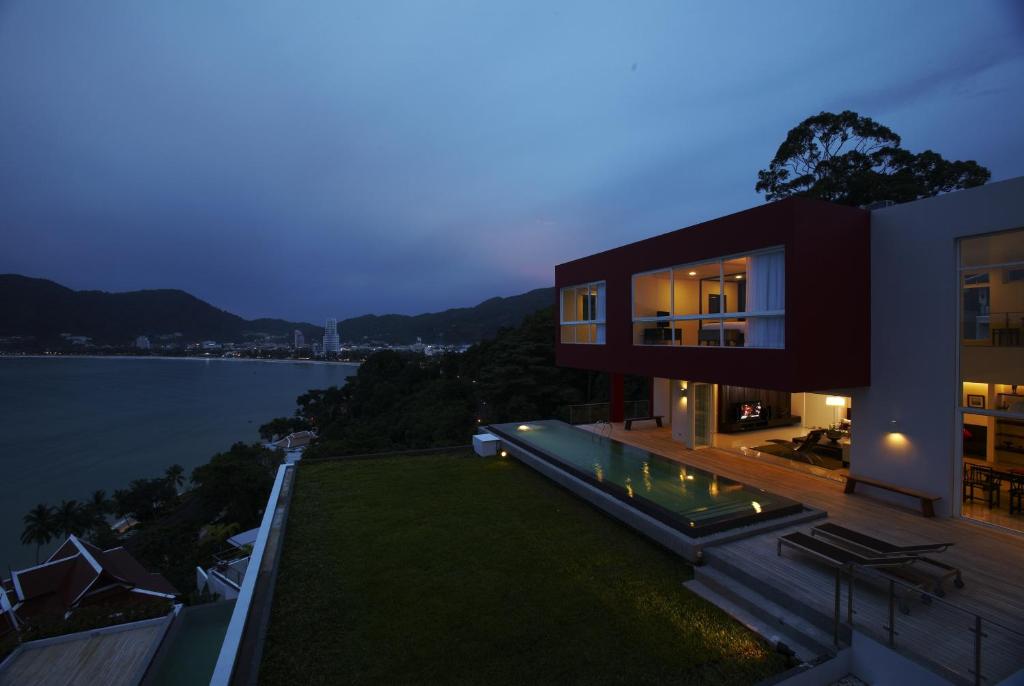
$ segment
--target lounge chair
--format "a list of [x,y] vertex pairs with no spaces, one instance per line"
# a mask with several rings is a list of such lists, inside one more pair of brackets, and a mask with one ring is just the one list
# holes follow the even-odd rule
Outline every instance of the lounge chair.
[[795,548],[820,559],[834,566],[842,567],[853,565],[876,568],[907,566],[917,561],[918,557],[912,555],[898,556],[875,555],[870,557],[824,541],[802,532],[795,532],[779,537],[777,544],[777,554],[781,555],[782,546]]
[[[842,544],[855,547],[873,555],[882,557],[895,556],[909,556],[916,557],[917,561],[942,571],[930,576],[933,584],[933,592],[940,597],[945,594],[942,584],[951,577],[956,588],[964,588],[964,583],[960,569],[936,560],[923,556],[927,553],[942,553],[954,543],[938,543],[907,545],[900,546],[836,524],[828,522],[814,527],[811,531],[811,536],[818,536],[833,540]],[[923,568],[915,568],[913,576],[919,576],[916,572],[921,571],[924,576]]]
[[[908,580],[906,574],[896,572],[904,572],[921,558],[913,556],[866,556],[801,532],[795,532],[779,537],[777,544],[777,554],[781,556],[783,546],[794,548],[833,567],[849,569],[856,566],[873,568],[883,576],[897,579],[905,584]],[[900,611],[908,615],[910,611],[906,598],[910,593],[904,593],[899,599]],[[921,583],[910,580],[914,591],[921,592],[925,590]],[[926,603],[930,602],[930,597],[924,592],[921,600]]]

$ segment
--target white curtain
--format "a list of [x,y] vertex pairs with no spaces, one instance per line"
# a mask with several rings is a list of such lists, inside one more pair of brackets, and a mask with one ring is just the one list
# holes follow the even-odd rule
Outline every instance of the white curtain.
[[[746,310],[751,313],[785,310],[785,256],[783,251],[748,256]],[[746,347],[784,348],[784,316],[747,318]]]
[[[596,308],[596,317],[597,321],[601,322],[605,321],[606,285],[603,281],[597,285]],[[596,343],[605,344],[605,324],[598,324],[596,330]]]

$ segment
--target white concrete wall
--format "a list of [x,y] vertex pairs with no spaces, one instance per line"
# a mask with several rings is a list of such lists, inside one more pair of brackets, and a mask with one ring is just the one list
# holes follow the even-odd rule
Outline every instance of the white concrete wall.
[[841,407],[838,412],[832,407],[826,404],[827,395],[814,393],[805,393],[802,417],[803,427],[827,427],[836,422],[836,418],[846,418],[846,407]]
[[950,686],[951,682],[924,668],[886,646],[855,630],[853,637],[853,643],[850,655],[850,672],[872,686],[906,686],[912,684],[916,686]]
[[959,289],[957,271],[957,239],[966,236],[1024,227],[1024,177],[871,212],[871,386],[852,391],[852,403],[855,408],[851,471],[942,495],[936,511],[949,515],[954,504],[959,466],[955,464],[956,443],[962,434],[957,424],[958,387],[957,368]]
[[669,386],[672,408],[672,416],[671,423],[673,439],[679,441],[688,447],[692,447],[692,420],[688,412],[689,390],[683,391],[680,387],[682,383],[678,380],[670,380]]

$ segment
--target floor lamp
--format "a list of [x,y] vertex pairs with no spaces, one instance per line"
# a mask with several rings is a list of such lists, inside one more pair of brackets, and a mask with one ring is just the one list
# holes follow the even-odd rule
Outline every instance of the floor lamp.
[[846,403],[846,398],[839,396],[827,396],[826,399],[825,404],[833,408],[833,413],[834,419],[833,426],[837,429],[839,428],[838,409],[840,407],[845,407]]

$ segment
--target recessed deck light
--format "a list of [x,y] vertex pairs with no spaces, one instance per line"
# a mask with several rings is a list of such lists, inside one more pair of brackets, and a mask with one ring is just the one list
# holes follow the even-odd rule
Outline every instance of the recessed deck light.
[[519,431],[529,431],[530,429],[531,428],[527,425],[523,424],[517,427],[518,432]]
[[735,276],[735,279],[740,280],[744,278],[742,274],[740,274]]
[[698,272],[694,271],[689,271],[688,274],[690,276],[696,276]]

